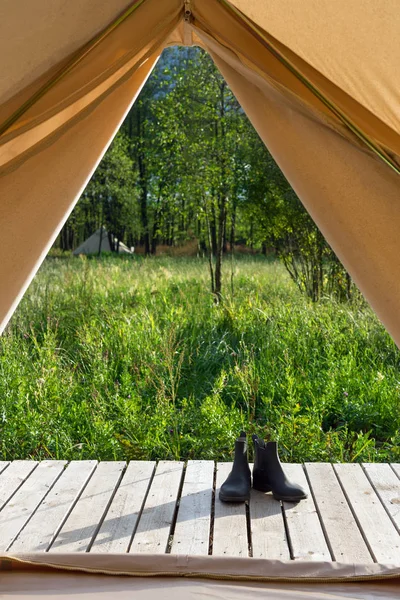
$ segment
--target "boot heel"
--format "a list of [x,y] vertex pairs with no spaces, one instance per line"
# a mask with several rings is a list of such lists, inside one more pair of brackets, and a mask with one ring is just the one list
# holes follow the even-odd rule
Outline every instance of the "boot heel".
[[253,489],[254,489],[258,491],[264,492],[268,492],[272,491],[272,489],[271,487],[259,484],[255,484],[253,481]]
[[255,475],[253,471],[253,489],[263,492],[268,492],[272,491],[272,487],[265,482],[265,477],[256,475]]
[[219,499],[223,502],[244,502],[249,500],[251,484],[251,473],[248,462],[247,453],[247,447],[246,432],[241,432],[240,437],[236,439],[235,446],[235,456],[231,471],[227,478],[221,486],[219,494]]
[[286,476],[279,458],[277,444],[276,442],[269,442],[266,444],[258,439],[255,435],[253,437],[254,447],[253,488],[263,492],[273,491],[273,497],[277,500],[291,502],[296,502],[307,497],[306,491],[299,485],[288,480]]

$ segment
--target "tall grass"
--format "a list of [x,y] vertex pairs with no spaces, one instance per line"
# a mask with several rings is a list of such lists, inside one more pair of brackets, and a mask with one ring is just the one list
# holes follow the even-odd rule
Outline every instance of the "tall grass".
[[241,258],[235,265],[235,295],[230,294],[230,273],[226,273],[226,295],[221,305],[216,305],[210,292],[206,260],[194,259],[104,257],[100,259],[47,259],[34,281],[0,341],[0,455],[1,459],[33,458],[170,459],[185,458],[230,459],[233,442],[241,428],[278,441],[284,460],[361,461],[400,460],[399,362],[400,354],[370,309],[360,299],[351,305],[339,304],[328,298],[314,305],[299,293],[278,263],[259,258]]

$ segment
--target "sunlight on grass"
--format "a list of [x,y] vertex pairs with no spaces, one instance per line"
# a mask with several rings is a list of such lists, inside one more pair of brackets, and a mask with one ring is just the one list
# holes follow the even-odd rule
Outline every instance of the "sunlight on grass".
[[233,298],[230,289],[230,268],[226,264],[225,301],[218,307],[209,291],[209,277],[206,260],[194,259],[104,257],[100,260],[76,259],[47,259],[0,341],[0,455],[1,459],[34,458],[170,459],[185,458],[229,459],[234,440],[241,428],[278,441],[284,460],[380,461],[400,459],[399,362],[400,354],[372,312],[361,299],[349,306],[326,298],[314,305],[299,293],[280,264],[260,257],[238,259],[235,265]]

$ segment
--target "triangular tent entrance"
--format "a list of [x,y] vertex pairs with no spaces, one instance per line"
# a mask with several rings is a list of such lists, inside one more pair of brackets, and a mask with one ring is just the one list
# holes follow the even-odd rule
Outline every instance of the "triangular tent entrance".
[[[81,254],[88,255],[97,254],[101,252],[113,252],[110,243],[109,234],[104,228],[100,228],[96,231],[79,246],[74,250],[73,254],[77,256]],[[124,244],[120,241],[118,242],[112,235],[112,241],[119,254],[132,254],[132,251]]]
[[198,44],[209,52],[277,162],[329,242],[397,342],[400,343],[400,264],[398,246],[400,226],[400,111],[397,84],[400,59],[400,12],[397,0],[364,0],[360,2],[321,0],[177,0],[55,0],[51,2],[22,0],[18,3],[4,2],[0,30],[0,49],[4,58],[0,88],[0,247],[1,259],[0,324],[4,327],[154,65],[163,47],[173,44]]

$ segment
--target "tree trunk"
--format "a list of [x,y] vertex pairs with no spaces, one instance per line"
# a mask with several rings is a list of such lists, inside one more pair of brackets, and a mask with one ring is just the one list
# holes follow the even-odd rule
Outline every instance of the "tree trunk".
[[347,300],[350,300],[351,298],[351,282],[352,282],[350,274],[347,271],[345,276],[346,280],[346,292]]
[[175,227],[175,217],[173,213],[171,220],[170,221],[169,236],[169,240],[168,244],[171,248],[172,247],[174,243]]
[[211,213],[211,217],[209,225],[210,225],[211,245],[212,254],[215,256],[217,255],[217,234],[216,215],[214,203],[214,199],[212,200]]
[[236,205],[234,205],[232,209],[231,220],[230,242],[230,248],[231,252],[233,252],[235,243],[236,227]]
[[225,196],[221,196],[219,203],[218,233],[217,250],[216,256],[215,273],[215,293],[218,301],[222,300],[221,299],[222,283],[222,269],[223,251],[226,223],[226,208],[227,200]]
[[151,255],[156,255],[157,243],[156,235],[153,235],[151,241]]
[[250,223],[250,229],[249,233],[250,243],[250,249],[253,250],[254,246],[254,239],[253,241],[254,233],[254,218],[255,217],[251,216]]
[[140,153],[138,159],[139,174],[140,188],[141,188],[140,195],[140,208],[141,222],[143,233],[143,242],[145,250],[145,255],[150,255],[150,242],[148,226],[147,201],[147,185],[145,167],[143,157]]
[[[149,228],[147,208],[147,197],[148,195],[146,165],[142,146],[140,145],[138,149],[137,161],[139,174],[140,198],[140,208],[141,222],[143,234],[142,236],[144,247],[144,252],[146,256],[150,254],[150,243]],[[141,111],[138,105],[137,114],[137,135],[141,137],[138,138],[142,140],[143,132],[143,127]]]
[[215,272],[215,293],[218,303],[221,299],[222,285],[222,265],[226,225],[228,194],[227,180],[228,172],[226,161],[226,146],[225,111],[225,97],[224,95],[226,84],[223,80],[220,86],[220,128],[216,130],[216,135],[219,135],[221,139],[221,151],[219,154],[221,181],[221,188],[218,197],[218,206],[219,210],[218,219],[218,233]]
[[213,266],[213,260],[212,245],[211,232],[210,223],[207,212],[206,213],[207,231],[208,235],[209,249],[208,258],[209,256],[209,266],[211,282],[211,289],[212,293],[215,293],[215,278]]

